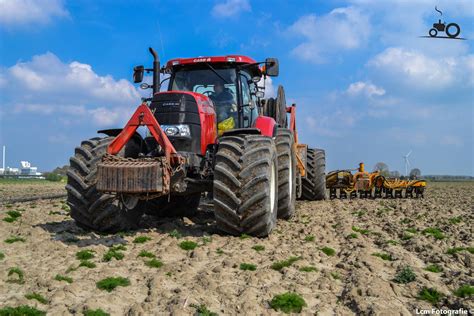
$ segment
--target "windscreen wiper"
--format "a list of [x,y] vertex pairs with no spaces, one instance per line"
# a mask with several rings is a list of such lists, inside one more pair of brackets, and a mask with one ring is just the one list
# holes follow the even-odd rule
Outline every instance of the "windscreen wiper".
[[206,63],[205,63],[217,76],[225,82],[225,84],[229,84],[229,82],[227,82],[227,80],[218,73],[210,64]]

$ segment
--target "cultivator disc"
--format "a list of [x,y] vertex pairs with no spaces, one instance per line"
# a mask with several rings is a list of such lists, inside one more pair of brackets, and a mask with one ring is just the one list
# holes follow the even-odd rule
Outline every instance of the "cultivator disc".
[[417,179],[408,180],[404,180],[393,178],[386,178],[378,172],[369,173],[365,171],[363,163],[361,163],[355,174],[351,174],[351,170],[340,170],[329,172],[326,177],[326,186],[329,190],[329,195],[330,199],[341,198],[339,199],[356,198],[366,199],[383,198],[423,198],[424,190],[426,186],[426,181]]

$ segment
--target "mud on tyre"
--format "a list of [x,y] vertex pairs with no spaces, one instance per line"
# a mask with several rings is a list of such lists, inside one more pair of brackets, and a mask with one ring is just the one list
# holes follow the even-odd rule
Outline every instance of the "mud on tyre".
[[216,160],[213,188],[214,204],[214,209],[217,227],[224,232],[234,235],[246,234],[261,237],[267,236],[276,225],[278,198],[278,163],[275,145],[272,138],[258,135],[233,135],[220,137]]

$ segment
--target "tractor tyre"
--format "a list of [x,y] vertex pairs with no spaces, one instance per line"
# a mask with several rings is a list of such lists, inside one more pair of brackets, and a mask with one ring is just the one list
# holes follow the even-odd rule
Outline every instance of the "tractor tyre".
[[264,116],[271,117],[275,117],[275,107],[276,101],[274,98],[270,98],[265,101],[265,103],[263,113]]
[[[137,199],[102,193],[96,190],[97,174],[97,165],[105,154],[108,146],[114,138],[112,137],[107,137],[103,138],[93,138],[82,142],[80,146],[75,149],[75,155],[70,158],[70,166],[67,172],[67,203],[71,209],[70,214],[79,226],[85,228],[103,232],[115,232],[128,230],[137,228],[141,217],[143,213],[141,201]],[[125,157],[131,157],[137,154],[139,150],[139,146],[132,138],[118,155]]]
[[214,173],[213,191],[214,201],[214,209],[217,227],[224,232],[234,235],[248,234],[252,236],[263,237],[267,236],[276,225],[278,202],[278,162],[275,144],[272,138],[259,135],[233,135],[221,137],[219,142]]
[[144,210],[145,214],[153,216],[164,217],[191,217],[195,215],[199,206],[201,195],[200,191],[199,193],[195,193],[187,195],[175,195],[159,197],[160,198],[144,201]]
[[321,149],[314,149],[308,148],[307,153],[307,160],[306,177],[302,181],[302,195],[303,199],[313,201],[318,200],[322,200],[326,199],[326,187],[325,164],[325,151]]
[[284,128],[279,128],[277,131],[276,144],[278,160],[278,218],[288,219],[292,217],[295,211],[296,189],[296,177],[297,173],[296,168],[296,156],[294,150],[294,137],[291,130]]
[[274,116],[273,116],[276,122],[280,127],[285,128],[287,127],[287,120],[286,103],[286,99],[284,90],[283,86],[279,85],[278,87],[276,103]]

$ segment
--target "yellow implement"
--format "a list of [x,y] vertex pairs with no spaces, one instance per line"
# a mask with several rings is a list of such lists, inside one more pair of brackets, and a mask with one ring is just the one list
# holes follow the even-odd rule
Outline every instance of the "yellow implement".
[[348,197],[348,193],[351,198],[359,196],[361,198],[381,198],[383,193],[385,198],[404,198],[422,197],[426,186],[426,180],[414,179],[405,180],[394,178],[387,178],[377,171],[370,173],[364,170],[364,163],[360,163],[359,168],[355,169],[356,173],[352,174],[351,170],[337,170],[328,173],[326,177],[326,186],[330,191],[330,199],[337,198],[337,192],[339,189],[339,198],[343,199]]

